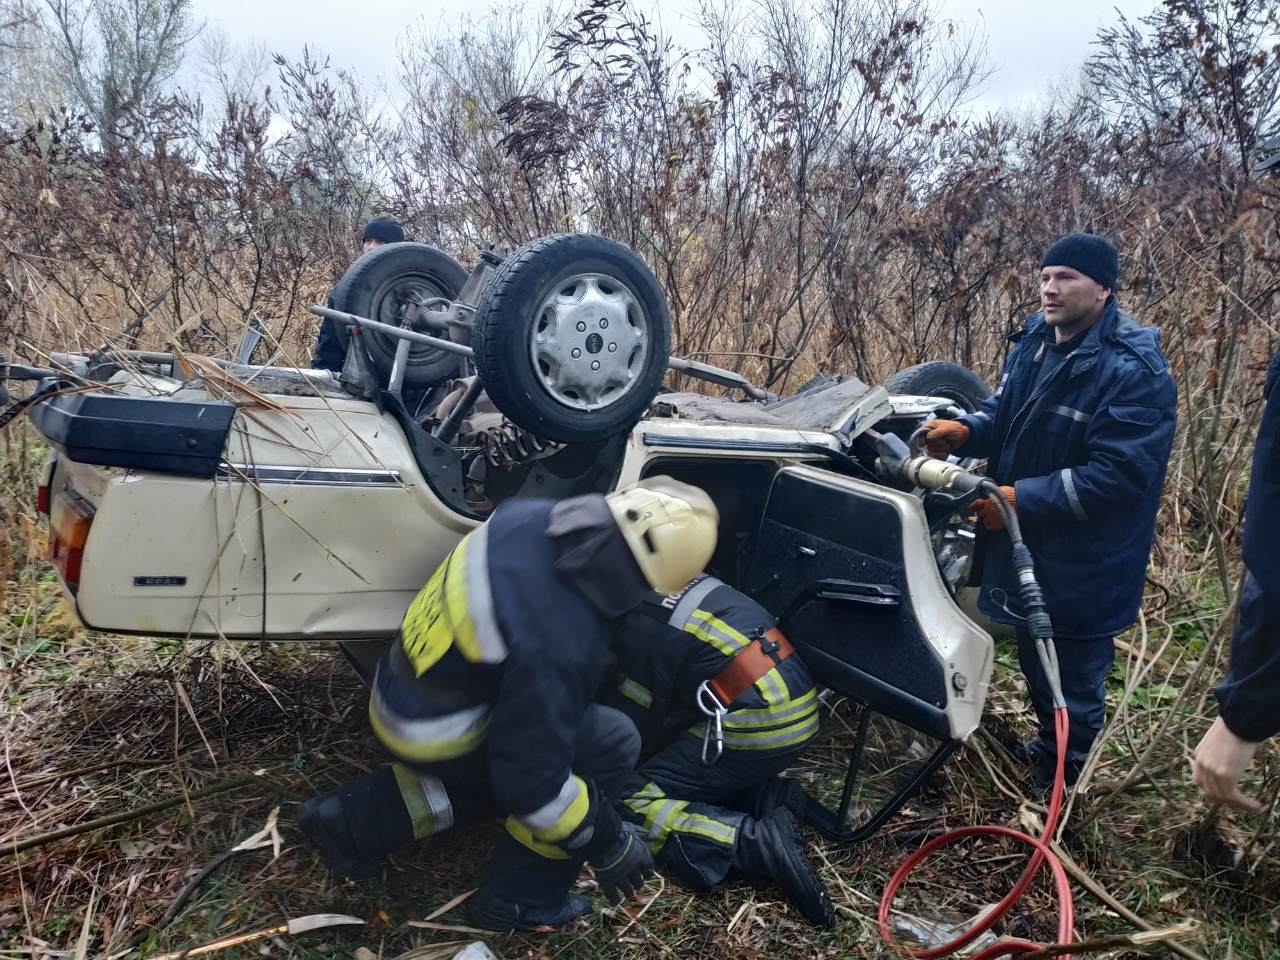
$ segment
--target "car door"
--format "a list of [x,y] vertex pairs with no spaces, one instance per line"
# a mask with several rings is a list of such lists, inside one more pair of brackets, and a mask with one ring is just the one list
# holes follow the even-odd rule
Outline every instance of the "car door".
[[820,684],[868,704],[872,709],[939,739],[965,740],[978,726],[993,661],[992,638],[961,612],[941,579],[921,501],[907,493],[807,465],[785,466],[774,476],[743,584],[756,599],[772,611]]

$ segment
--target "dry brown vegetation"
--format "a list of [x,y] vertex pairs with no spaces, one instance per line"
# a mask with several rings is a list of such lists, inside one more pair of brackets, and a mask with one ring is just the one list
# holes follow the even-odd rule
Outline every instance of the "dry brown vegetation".
[[[594,230],[627,242],[651,263],[668,292],[680,354],[737,368],[783,392],[819,368],[877,379],[921,359],[955,358],[991,379],[1004,356],[1004,339],[1036,305],[1036,258],[1052,236],[1073,228],[1107,233],[1122,251],[1122,305],[1158,327],[1179,387],[1179,428],[1142,620],[1122,641],[1110,727],[1062,840],[1116,900],[1157,927],[1189,916],[1203,925],[1188,944],[1203,957],[1273,958],[1280,777],[1274,749],[1260,757],[1250,788],[1272,803],[1269,815],[1236,818],[1203,808],[1187,785],[1187,758],[1208,721],[1239,576],[1237,536],[1264,365],[1279,341],[1280,179],[1250,173],[1259,138],[1278,124],[1280,11],[1261,0],[1167,0],[1143,20],[1103,30],[1078,87],[1021,116],[967,117],[961,107],[983,76],[981,46],[916,0],[773,0],[704,13],[705,48],[678,51],[624,0],[595,0],[568,16],[529,21],[503,10],[465,32],[422,34],[405,44],[393,106],[316,56],[277,62],[269,90],[225,82],[216,96],[143,90],[96,114],[82,104],[35,117],[12,102],[0,135],[0,354],[38,362],[47,350],[166,344],[225,356],[252,317],[269,328],[273,362],[306,362],[316,326],[307,312],[352,259],[357,230],[371,212],[393,212],[411,232],[469,263],[483,242],[513,245],[547,232]],[[0,941],[24,955],[73,955],[117,952],[156,923],[195,871],[260,826],[282,790],[306,794],[371,757],[355,689],[328,660],[302,650],[192,649],[86,634],[68,621],[44,565],[30,489],[38,453],[29,430],[10,429],[0,464],[0,564],[5,588],[0,650],[6,718],[0,833],[5,843],[265,769],[272,785],[182,802],[164,812],[8,856],[0,868]],[[814,940],[772,901],[737,888],[703,901],[668,890],[640,914],[598,916],[586,930],[545,941],[505,940],[498,949],[535,956],[875,956],[872,903],[891,864],[939,824],[1016,820],[1022,781],[984,734],[886,834],[862,849],[818,848],[846,913],[841,931]],[[402,927],[468,887],[474,843],[463,838],[406,861],[373,891],[335,886],[287,828],[283,855],[239,854],[200,888],[157,942],[183,946],[213,931],[331,907],[375,920],[359,941],[394,954],[418,939],[451,935]],[[957,917],[988,902],[1018,866],[1008,851],[979,850],[960,874],[938,873],[919,897],[952,895]],[[1028,720],[1006,650],[988,727],[1021,731]],[[1130,928],[1081,892],[1083,934]],[[1047,937],[1044,899],[1011,932]]]

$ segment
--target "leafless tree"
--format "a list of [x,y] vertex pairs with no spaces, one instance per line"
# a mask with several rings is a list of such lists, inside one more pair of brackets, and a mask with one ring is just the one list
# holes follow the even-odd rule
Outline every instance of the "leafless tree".
[[70,89],[79,107],[94,119],[106,147],[115,146],[122,118],[128,111],[143,108],[160,95],[179,69],[188,46],[201,30],[192,17],[191,0],[46,0],[54,40]]

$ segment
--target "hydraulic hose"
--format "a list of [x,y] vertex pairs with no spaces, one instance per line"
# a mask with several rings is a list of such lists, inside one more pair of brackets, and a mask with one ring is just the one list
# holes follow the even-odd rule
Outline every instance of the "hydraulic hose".
[[[951,831],[927,843],[908,858],[891,877],[883,893],[878,912],[879,929],[885,942],[899,954],[923,960],[933,960],[955,954],[999,922],[1025,894],[1042,864],[1047,862],[1053,875],[1058,902],[1058,944],[1069,944],[1073,939],[1074,909],[1069,884],[1064,868],[1049,846],[1059,823],[1065,789],[1065,766],[1069,732],[1069,719],[1062,693],[1051,622],[1034,571],[1031,554],[1023,542],[1015,511],[996,483],[986,478],[978,485],[992,500],[1002,516],[1013,550],[1013,560],[1027,617],[1027,624],[1053,695],[1056,756],[1054,782],[1043,834],[1039,839],[1014,829],[997,826],[970,826]],[[912,952],[896,942],[888,924],[896,895],[913,870],[936,851],[972,837],[995,837],[1015,840],[1033,848],[1031,858],[1015,885],[991,912],[948,943]],[[974,954],[970,960],[988,960],[1040,950],[1045,946],[1021,939],[1003,939]]]

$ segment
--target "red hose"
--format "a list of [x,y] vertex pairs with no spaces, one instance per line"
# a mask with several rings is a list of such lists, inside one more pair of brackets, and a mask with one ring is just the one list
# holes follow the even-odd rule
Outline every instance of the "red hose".
[[[1065,763],[1069,730],[1069,718],[1065,708],[1057,708],[1054,714],[1055,735],[1057,752],[1054,784],[1042,839],[1009,828],[994,826],[970,826],[951,831],[927,843],[908,858],[888,881],[879,906],[878,918],[881,935],[887,944],[900,954],[921,960],[928,960],[949,956],[967,945],[998,922],[1022,897],[1030,886],[1041,864],[1047,862],[1053,874],[1059,907],[1058,942],[1064,944],[1073,941],[1074,911],[1069,884],[1064,868],[1048,846],[1059,820],[1065,787]],[[1013,889],[1001,900],[990,914],[951,941],[940,946],[914,951],[909,950],[896,942],[888,925],[894,897],[911,872],[936,850],[972,836],[999,837],[1016,840],[1034,848],[1035,852]],[[1005,939],[991,945],[973,956],[970,960],[987,960],[1043,949],[1042,945],[1019,939]]]

